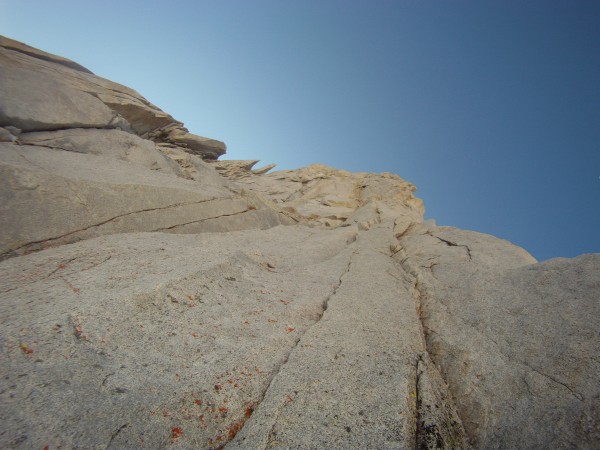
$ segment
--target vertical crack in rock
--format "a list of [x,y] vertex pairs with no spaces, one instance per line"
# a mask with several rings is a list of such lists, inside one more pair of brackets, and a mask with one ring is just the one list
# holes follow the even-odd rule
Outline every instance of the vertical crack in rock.
[[465,431],[449,393],[446,385],[426,353],[417,354],[415,365],[415,402],[416,406],[415,415],[416,422],[415,435],[415,450],[458,448],[469,448]]
[[316,321],[311,327],[317,324],[322,318],[325,312],[328,308],[329,300],[334,297],[341,286],[344,278],[349,272],[352,264],[352,260],[356,253],[356,249],[350,256],[346,267],[344,271],[340,276],[337,284],[333,289],[331,295],[327,296],[322,305],[322,311],[319,317]]
[[[355,250],[349,257],[348,262],[344,270],[338,279],[338,281],[329,295],[324,300],[322,304],[322,311],[318,318],[315,321],[315,322],[305,329],[301,336],[297,338],[294,344],[283,358],[280,364],[275,368],[274,373],[269,380],[267,385],[256,402],[251,413],[242,419],[238,433],[241,431],[250,417],[252,412],[254,411],[259,407],[264,400],[272,384],[287,363],[291,355],[298,346],[303,337],[307,332],[321,321],[328,307],[329,301],[337,293],[343,282],[343,278],[349,273],[354,255],[357,254]],[[268,434],[268,439],[270,440],[276,420]],[[227,442],[223,447],[227,447]]]
[[415,300],[415,308],[422,340],[424,352],[418,354],[415,363],[415,449],[419,450],[426,449],[469,448],[468,439],[456,407],[448,389],[447,384],[433,362],[430,355],[428,330],[426,323],[423,301],[427,296],[427,290],[420,280],[420,274],[408,264],[409,257],[402,247],[395,253],[400,253],[401,258],[398,265],[412,283],[412,294]]
[[[445,443],[439,429],[436,417],[432,417],[431,405],[431,401],[427,402],[427,388],[431,389],[431,387],[426,385],[426,376],[427,366],[425,362],[423,354],[418,354],[415,363],[415,417],[416,421],[415,436],[415,450],[436,449],[441,449],[449,447]],[[435,408],[439,408],[439,404],[435,404]]]
[[422,361],[422,355],[419,354],[415,363],[415,450],[417,450],[420,448],[421,436],[421,425],[420,427],[421,420],[420,407],[421,409],[420,388],[420,379],[421,373],[420,368],[420,364]]
[[[413,285],[413,295],[415,299],[415,304],[416,314],[419,321],[419,327],[423,344],[425,350],[429,355],[428,340],[429,336],[428,335],[427,328],[425,325],[425,321],[424,317],[422,300],[425,295],[425,290],[419,281],[418,274],[414,275],[408,272],[406,272],[408,276],[412,279]],[[403,265],[400,266],[404,269]]]

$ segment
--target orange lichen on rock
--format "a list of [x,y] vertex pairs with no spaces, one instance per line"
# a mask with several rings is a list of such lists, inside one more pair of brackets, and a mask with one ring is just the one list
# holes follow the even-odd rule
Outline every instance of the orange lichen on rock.
[[20,346],[21,350],[26,354],[31,354],[33,353],[33,349],[32,349],[25,344],[26,343],[21,343]]
[[171,430],[171,435],[172,439],[176,440],[177,439],[183,434],[183,431],[181,427],[173,427]]

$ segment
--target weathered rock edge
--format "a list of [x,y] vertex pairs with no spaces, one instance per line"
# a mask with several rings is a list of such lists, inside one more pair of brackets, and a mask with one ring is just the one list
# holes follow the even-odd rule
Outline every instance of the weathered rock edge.
[[35,49],[25,44],[0,36],[0,63],[2,70],[0,81],[0,127],[14,126],[24,131],[43,131],[82,127],[114,129],[122,129],[159,143],[174,144],[205,159],[216,159],[227,151],[225,144],[220,141],[191,134],[181,123],[151,103],[134,90],[97,76],[82,66],[70,60]]

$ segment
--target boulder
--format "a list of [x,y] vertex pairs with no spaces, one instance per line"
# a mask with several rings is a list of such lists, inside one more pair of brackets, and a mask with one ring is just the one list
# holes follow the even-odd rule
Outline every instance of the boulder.
[[204,159],[209,160],[215,160],[220,156],[226,153],[226,145],[222,142],[217,140],[196,135],[189,133],[187,129],[182,127],[171,130],[166,138],[166,141],[187,149],[188,152],[200,156]]

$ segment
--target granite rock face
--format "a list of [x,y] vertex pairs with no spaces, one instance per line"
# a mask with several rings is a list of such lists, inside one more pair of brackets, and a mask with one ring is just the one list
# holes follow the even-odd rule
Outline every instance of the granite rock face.
[[96,76],[78,64],[6,38],[0,38],[0,386],[0,448],[466,448],[600,448],[600,254],[539,263],[523,249],[489,235],[447,227],[423,220],[424,207],[412,184],[393,174],[352,173],[317,164],[302,169],[268,173],[271,167],[253,170],[256,161],[213,161],[226,150],[223,143],[189,134],[184,126],[132,90]]
[[539,264],[520,248],[487,235],[446,227],[428,227],[420,225],[402,237],[395,258],[414,279],[428,352],[448,384],[464,426],[474,445],[479,448],[596,448],[599,442],[600,400],[599,396],[598,321],[600,314],[600,255],[584,255],[574,259],[557,259]]
[[67,59],[51,55],[3,37],[0,41],[0,123],[3,127],[0,136],[0,223],[3,233],[0,243],[0,259],[47,247],[111,233],[141,231],[161,231],[170,232],[227,231],[257,227],[264,228],[293,221],[289,217],[241,194],[199,157],[216,158],[225,151],[225,146],[218,141],[189,134],[181,124],[130,89],[99,77]]
[[0,35],[0,64],[3,74],[0,78],[0,126],[11,125],[27,131],[43,131],[70,128],[91,128],[122,129],[157,142],[173,143],[207,159],[214,159],[225,153],[226,147],[223,142],[190,134],[183,124],[158,108],[132,89],[97,76],[73,61],[46,53]]

